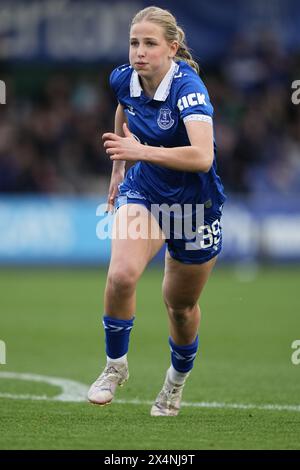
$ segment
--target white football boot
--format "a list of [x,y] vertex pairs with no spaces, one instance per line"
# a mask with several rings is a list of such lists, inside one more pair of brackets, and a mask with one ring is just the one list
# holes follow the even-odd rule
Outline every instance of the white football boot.
[[177,416],[179,412],[181,403],[182,394],[185,383],[181,384],[175,384],[170,381],[168,371],[167,372],[165,381],[162,389],[158,395],[153,406],[152,407],[150,412],[151,416]]
[[104,406],[110,403],[113,399],[117,386],[121,386],[128,380],[129,376],[128,365],[127,360],[126,363],[118,363],[116,362],[112,363],[108,363],[102,373],[98,378],[91,386],[88,392],[88,400],[92,403]]

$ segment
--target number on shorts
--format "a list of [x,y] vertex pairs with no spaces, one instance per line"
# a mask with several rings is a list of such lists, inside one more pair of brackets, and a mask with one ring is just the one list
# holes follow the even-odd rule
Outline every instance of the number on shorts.
[[203,232],[203,238],[200,243],[201,248],[207,249],[213,246],[215,246],[215,247],[219,244],[220,240],[220,222],[217,218],[211,225],[204,225],[199,227],[198,230],[199,233]]

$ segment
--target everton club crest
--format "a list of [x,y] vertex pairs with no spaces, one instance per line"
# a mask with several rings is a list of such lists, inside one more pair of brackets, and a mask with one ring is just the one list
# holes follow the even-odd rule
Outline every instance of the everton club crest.
[[159,114],[157,119],[157,123],[160,128],[164,130],[167,130],[171,128],[175,122],[171,115],[171,111],[170,109],[166,107],[162,107],[159,111]]

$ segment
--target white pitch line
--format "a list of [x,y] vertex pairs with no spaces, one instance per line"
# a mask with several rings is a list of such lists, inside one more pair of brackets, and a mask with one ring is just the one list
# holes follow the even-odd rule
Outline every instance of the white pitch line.
[[[52,397],[48,397],[35,395],[31,396],[33,400],[42,400],[71,402],[76,402],[85,401],[88,389],[87,385],[68,379],[40,375],[28,373],[0,372],[0,378],[7,379],[19,380],[24,381],[45,383],[54,386],[58,387],[62,390],[59,394]],[[7,398],[23,399],[24,395],[5,394],[0,393],[0,397]],[[30,395],[25,395],[26,398]]]
[[[206,408],[231,409],[253,409],[260,410],[283,411],[293,411],[300,412],[300,405],[289,405],[267,404],[261,404],[263,405],[255,404],[229,403],[219,402],[186,402],[182,401],[181,406],[185,407]],[[122,404],[145,405],[152,405],[154,401],[146,401],[137,399],[127,400],[115,399],[114,403]]]
[[0,393],[0,398],[16,399],[23,400],[38,400],[50,401],[51,399],[51,397],[44,395],[41,396],[37,395],[27,395],[29,394],[18,395],[7,393]]
[[[46,383],[50,385],[61,387],[61,393],[52,397],[45,395],[14,394],[8,393],[0,393],[0,398],[50,401],[71,402],[87,402],[86,396],[88,389],[87,385],[68,379],[59,378],[27,373],[0,372],[0,379],[10,379]],[[268,404],[249,404],[235,403],[213,402],[182,402],[182,407],[189,407],[213,409],[227,409],[250,410],[285,411],[300,412],[300,405]],[[151,406],[154,402],[149,400],[131,399],[127,400],[121,399],[115,399],[114,403],[118,404],[137,405],[144,405]]]

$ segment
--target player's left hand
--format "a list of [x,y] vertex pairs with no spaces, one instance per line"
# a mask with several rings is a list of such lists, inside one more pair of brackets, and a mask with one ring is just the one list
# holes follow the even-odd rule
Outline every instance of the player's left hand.
[[102,138],[104,142],[104,147],[111,160],[138,161],[143,159],[144,152],[145,150],[145,146],[138,142],[131,133],[127,126],[124,122],[123,127],[124,137],[120,137],[120,136],[114,133],[107,133],[103,134]]

